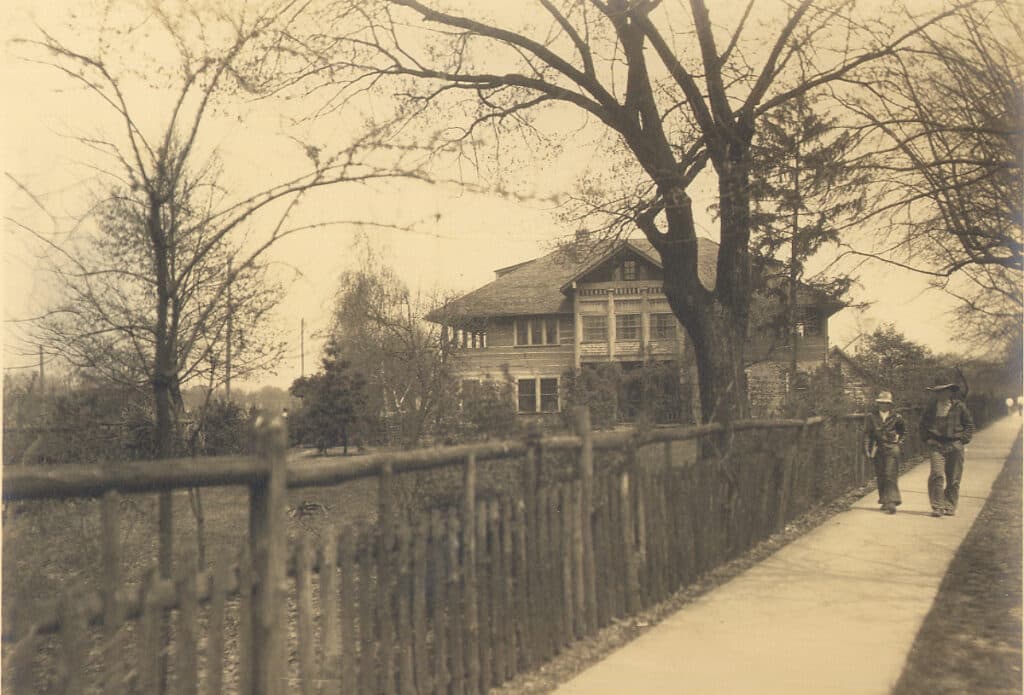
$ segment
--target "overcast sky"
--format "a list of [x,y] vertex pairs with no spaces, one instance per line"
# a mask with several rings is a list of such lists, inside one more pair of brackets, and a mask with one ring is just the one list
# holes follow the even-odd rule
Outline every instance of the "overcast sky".
[[[454,188],[402,183],[369,189],[338,187],[319,192],[304,205],[303,220],[358,219],[412,225],[412,231],[369,231],[398,274],[416,291],[445,294],[468,291],[493,279],[493,270],[544,254],[559,236],[573,233],[558,221],[553,203],[461,192]],[[16,50],[6,52],[3,64],[2,159],[5,172],[30,189],[62,225],[82,207],[95,176],[84,164],[83,151],[65,136],[68,132],[98,132],[112,123],[96,100],[69,86],[54,70],[16,60]],[[338,225],[290,238],[274,249],[271,256],[282,279],[290,283],[277,320],[289,343],[288,357],[275,376],[268,375],[261,383],[286,387],[299,373],[299,324],[306,321],[306,370],[316,364],[318,343],[311,334],[324,327],[340,273],[352,266],[351,247],[357,227]],[[909,337],[940,351],[957,349],[956,336],[947,328],[950,303],[944,295],[927,290],[924,277],[876,263],[861,267],[852,300],[874,303],[866,312],[842,311],[831,322],[832,343],[845,347],[862,331],[890,321]],[[220,146],[229,182],[251,191],[302,164],[302,150],[281,135],[276,106],[246,106],[241,120],[212,121],[210,141]],[[51,282],[40,270],[41,245],[15,226],[5,223],[2,242],[4,335],[3,363],[6,370],[34,364],[37,346],[25,343],[15,322],[41,312],[51,296]],[[554,160],[530,156],[531,166],[519,175],[538,181],[538,191],[567,190],[596,152],[585,143]],[[32,33],[31,17],[47,28],[62,23],[73,12],[89,12],[90,2],[7,2],[10,35]],[[45,232],[55,224],[6,177],[0,193],[5,215]],[[139,103],[159,114],[159,94],[138,94]],[[702,233],[713,239],[717,235],[710,216],[703,216]],[[828,260],[828,252],[816,261],[818,267]]]

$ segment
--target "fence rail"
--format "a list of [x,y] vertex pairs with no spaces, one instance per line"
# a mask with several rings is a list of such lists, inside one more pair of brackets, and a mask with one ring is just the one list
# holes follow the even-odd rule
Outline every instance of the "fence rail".
[[[580,410],[574,434],[377,455],[339,461],[285,463],[283,422],[263,423],[256,458],[206,458],[105,466],[13,467],[4,471],[4,500],[100,496],[102,520],[101,585],[99,592],[68,592],[34,611],[30,620],[4,623],[4,685],[14,692],[239,692],[478,693],[543,663],[570,644],[663,599],[708,570],[747,549],[798,516],[873,476],[860,448],[861,417],[738,422],[727,431],[719,425],[592,433],[587,411]],[[117,496],[218,484],[249,487],[249,529],[236,558],[219,557],[207,568],[188,561],[169,577],[152,570],[141,584],[123,584]],[[377,523],[350,525],[285,543],[286,488],[332,485],[369,477],[378,479]],[[461,473],[457,501],[435,506],[398,497],[404,485],[425,471],[454,468]],[[909,456],[916,443],[913,430],[908,438]]]

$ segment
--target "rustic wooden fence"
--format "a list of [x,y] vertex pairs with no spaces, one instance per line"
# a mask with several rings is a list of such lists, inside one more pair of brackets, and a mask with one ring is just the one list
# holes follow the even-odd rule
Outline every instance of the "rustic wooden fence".
[[[587,411],[580,410],[574,434],[303,463],[286,464],[284,425],[279,420],[261,425],[258,456],[127,463],[110,469],[73,466],[5,469],[3,494],[5,501],[98,496],[102,501],[102,590],[94,593],[68,592],[24,621],[4,624],[4,686],[12,692],[197,693],[478,693],[542,664],[570,644],[668,597],[702,573],[746,550],[806,511],[870,479],[873,474],[860,449],[861,417],[741,422],[725,432],[720,425],[592,433]],[[211,567],[181,566],[168,578],[153,570],[141,584],[124,585],[118,529],[118,495],[220,485],[243,485],[249,488],[249,529],[236,558],[217,557]],[[288,548],[284,530],[286,488],[333,485],[366,477],[378,479],[378,519],[303,538]],[[432,508],[416,481],[424,470],[456,469],[462,479],[456,504]],[[913,432],[907,441],[912,456],[917,439]]]

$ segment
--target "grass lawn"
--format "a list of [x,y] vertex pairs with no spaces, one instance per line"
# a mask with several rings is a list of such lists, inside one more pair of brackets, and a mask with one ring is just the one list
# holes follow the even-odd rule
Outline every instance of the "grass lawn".
[[931,610],[916,638],[903,673],[894,690],[894,695],[916,695],[1022,693],[1021,659],[1022,623],[1022,444],[1019,436],[1004,468],[994,485],[992,493],[952,562]]
[[[36,608],[53,600],[66,590],[99,588],[101,547],[99,501],[91,499],[76,500],[49,500],[13,503],[3,524],[3,559],[2,590],[6,624],[13,613],[21,624],[32,619]],[[289,537],[318,532],[320,527],[331,524],[339,527],[347,523],[372,520],[376,518],[377,479],[364,479],[336,486],[288,490],[288,505],[295,506],[306,501],[324,505],[322,514],[307,519],[289,518],[287,524]],[[202,491],[202,504],[205,518],[207,566],[221,555],[235,560],[248,535],[248,492],[244,487],[209,487]],[[157,495],[141,494],[123,498],[121,513],[122,572],[125,582],[139,582],[145,570],[155,565],[157,556]],[[187,491],[176,491],[173,496],[175,521],[175,565],[180,568],[196,560],[196,527]]]

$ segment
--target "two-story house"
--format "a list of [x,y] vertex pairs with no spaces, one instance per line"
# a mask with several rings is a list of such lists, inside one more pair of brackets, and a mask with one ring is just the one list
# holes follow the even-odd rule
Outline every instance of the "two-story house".
[[[530,261],[495,270],[495,280],[453,301],[426,318],[442,325],[444,339],[455,345],[456,374],[464,382],[511,378],[516,391],[518,411],[522,414],[559,412],[563,405],[562,379],[568,374],[592,364],[615,361],[627,368],[652,361],[673,360],[682,365],[680,380],[695,383],[695,370],[688,367],[685,332],[675,317],[663,292],[661,259],[648,242],[631,239],[588,246],[585,252],[556,251]],[[820,301],[805,291],[800,293],[801,337],[798,345],[800,369],[810,370],[825,362],[828,342],[827,318],[842,306]],[[702,283],[713,288],[718,245],[709,239],[698,239],[698,270]],[[758,364],[787,362],[787,356],[772,356],[786,346],[761,339],[750,346]]]

